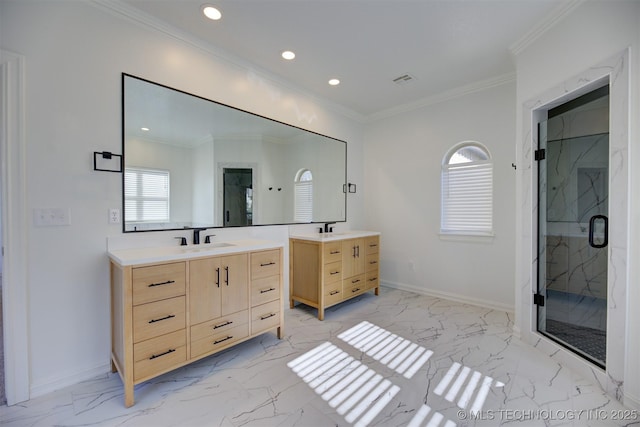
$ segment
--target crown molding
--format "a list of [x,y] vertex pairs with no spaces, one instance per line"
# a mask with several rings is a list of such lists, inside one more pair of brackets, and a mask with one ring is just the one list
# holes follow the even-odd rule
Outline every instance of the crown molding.
[[509,50],[512,55],[516,56],[523,52],[527,48],[535,41],[556,25],[574,10],[587,0],[564,0],[542,20],[517,41],[510,46]]
[[345,117],[360,123],[366,123],[365,116],[341,105],[332,102],[300,88],[264,69],[225,50],[200,39],[119,0],[90,0],[90,4],[117,17],[127,20],[140,27],[156,31],[195,48],[207,54],[211,55],[236,67],[241,68],[277,85],[299,94]]
[[442,92],[415,102],[402,105],[388,109],[372,114],[367,117],[367,122],[372,122],[415,110],[450,100],[502,85],[515,82],[516,78],[515,72],[512,72],[487,79]]

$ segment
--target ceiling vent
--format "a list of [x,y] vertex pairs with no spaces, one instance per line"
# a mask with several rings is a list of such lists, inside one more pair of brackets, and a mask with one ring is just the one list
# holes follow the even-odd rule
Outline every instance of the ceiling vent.
[[393,79],[393,82],[399,85],[405,85],[414,80],[415,80],[415,77],[407,73],[397,77]]

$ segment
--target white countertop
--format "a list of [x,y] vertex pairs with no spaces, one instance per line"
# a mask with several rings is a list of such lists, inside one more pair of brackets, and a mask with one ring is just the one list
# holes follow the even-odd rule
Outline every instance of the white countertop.
[[182,246],[178,245],[172,246],[142,248],[113,250],[108,252],[109,257],[115,262],[122,266],[138,265],[156,263],[160,262],[189,260],[195,258],[231,254],[241,252],[282,248],[283,244],[278,242],[265,240],[249,239],[243,240],[234,240],[226,242],[215,242],[211,244],[205,244]]
[[334,241],[355,238],[374,236],[382,234],[380,232],[368,231],[364,231],[355,230],[351,231],[340,232],[318,233],[304,233],[292,235],[288,236],[293,239],[307,240],[319,242]]

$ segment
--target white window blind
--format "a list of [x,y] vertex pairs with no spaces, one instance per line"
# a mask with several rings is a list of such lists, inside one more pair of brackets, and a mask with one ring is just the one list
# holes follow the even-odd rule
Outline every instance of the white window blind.
[[170,204],[169,195],[169,171],[132,168],[125,169],[125,221],[132,222],[165,222],[169,221],[169,208]]
[[493,191],[492,162],[488,161],[479,162],[448,164],[443,165],[442,176],[442,196],[441,229],[442,233],[478,234],[492,234]]
[[312,176],[310,170],[299,171],[294,187],[295,197],[294,204],[294,221],[306,223],[312,222],[313,208],[313,193]]

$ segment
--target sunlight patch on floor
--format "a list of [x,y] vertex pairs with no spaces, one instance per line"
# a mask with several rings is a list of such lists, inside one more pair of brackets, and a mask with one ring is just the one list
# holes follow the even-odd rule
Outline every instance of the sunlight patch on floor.
[[364,321],[337,336],[339,338],[359,350],[376,360],[403,375],[405,378],[410,379],[427,361],[433,354],[432,350],[427,350],[423,347],[396,335],[367,321]]

